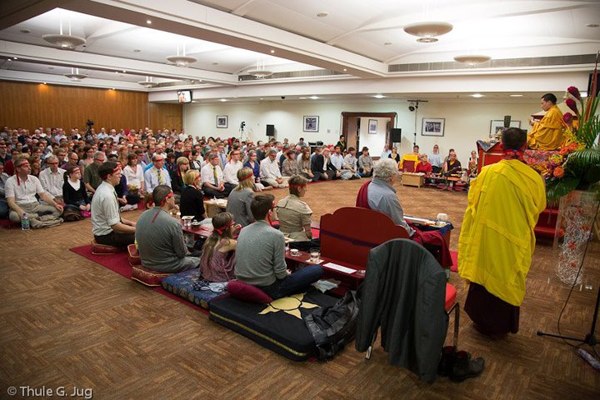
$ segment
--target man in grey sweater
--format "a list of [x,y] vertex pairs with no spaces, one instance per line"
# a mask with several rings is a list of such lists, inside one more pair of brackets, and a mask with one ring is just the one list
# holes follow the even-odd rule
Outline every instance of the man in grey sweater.
[[171,210],[177,208],[171,187],[167,185],[159,185],[153,189],[152,195],[155,206],[142,214],[137,222],[135,236],[141,260],[144,267],[154,271],[163,272],[178,272],[199,267],[200,258],[189,256],[184,241],[182,228],[179,222],[170,215]]
[[266,218],[273,212],[274,205],[274,195],[256,195],[251,204],[251,210],[256,221],[242,229],[238,238],[236,250],[236,263],[235,272],[237,279],[260,288],[274,299],[306,291],[310,284],[318,280],[321,276],[323,271],[320,265],[312,265],[303,267],[292,274],[287,268],[285,260],[285,243],[283,233],[271,227]]

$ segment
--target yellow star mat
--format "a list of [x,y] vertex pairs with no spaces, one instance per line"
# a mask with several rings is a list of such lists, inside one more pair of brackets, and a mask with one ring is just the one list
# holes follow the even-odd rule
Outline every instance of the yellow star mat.
[[263,315],[269,313],[282,311],[297,318],[302,319],[300,308],[307,309],[315,308],[320,307],[316,304],[303,301],[305,293],[301,294],[297,294],[287,297],[277,299],[271,302],[264,310],[259,313]]

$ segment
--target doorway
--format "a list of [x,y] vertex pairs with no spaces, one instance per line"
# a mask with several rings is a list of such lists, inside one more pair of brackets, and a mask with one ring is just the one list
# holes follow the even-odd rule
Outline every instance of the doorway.
[[[395,123],[397,116],[397,112],[342,112],[342,134],[346,138],[347,147],[353,147],[357,149],[357,153],[360,153],[361,147],[368,143],[361,143],[361,131],[365,131],[369,130],[368,123],[370,119],[381,121],[382,126],[377,130],[376,136],[383,135],[381,148],[385,144],[391,145],[390,140],[390,132],[391,128],[395,127]],[[372,153],[372,157],[380,152],[381,149],[371,149]],[[361,120],[363,125],[361,130]],[[363,138],[362,142],[366,142]]]

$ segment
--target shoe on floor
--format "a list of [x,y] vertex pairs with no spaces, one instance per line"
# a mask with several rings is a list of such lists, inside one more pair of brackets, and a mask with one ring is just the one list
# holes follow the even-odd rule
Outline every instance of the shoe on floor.
[[465,351],[457,351],[455,358],[455,362],[450,375],[450,379],[455,382],[461,382],[466,379],[479,376],[483,371],[485,366],[485,362],[483,358],[479,357],[475,359],[471,359],[471,354]]
[[443,376],[450,376],[452,373],[453,367],[455,363],[456,357],[456,348],[453,346],[445,346],[442,350],[442,356],[439,363],[438,368],[438,375]]

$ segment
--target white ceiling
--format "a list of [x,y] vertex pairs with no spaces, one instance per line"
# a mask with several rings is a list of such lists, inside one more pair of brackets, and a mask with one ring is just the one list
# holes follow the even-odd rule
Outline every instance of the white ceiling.
[[[365,84],[391,97],[430,96],[451,99],[468,94],[461,89],[465,82],[510,74],[581,72],[583,77],[594,68],[589,58],[600,49],[600,28],[592,25],[600,24],[600,1],[530,0],[423,0],[419,1],[361,0],[217,0],[2,0],[0,6],[0,79],[159,92],[179,88],[208,89],[207,101],[225,97],[234,90],[237,98],[275,97],[295,94],[290,85],[312,87],[333,82],[356,86],[353,97]],[[402,30],[405,25],[425,21],[445,21],[455,26],[452,31],[440,37],[438,43],[424,44]],[[391,82],[416,76],[448,77],[456,81],[456,88],[448,87],[441,93],[405,89]],[[86,44],[71,51],[58,49],[43,39],[42,34],[58,34],[62,22],[63,32],[86,38]],[[453,57],[465,54],[486,54],[493,60],[473,68],[455,63]],[[176,67],[165,59],[184,47],[187,54],[199,60],[186,68]],[[248,81],[247,70],[256,68],[258,64],[276,73],[271,78]],[[74,83],[63,75],[76,67],[89,78]],[[161,87],[146,90],[139,83],[149,77]],[[330,85],[330,98],[352,96]],[[524,96],[537,96],[543,89],[522,87]],[[506,88],[486,97],[507,96],[514,91]],[[588,56],[583,61],[570,56]]]

